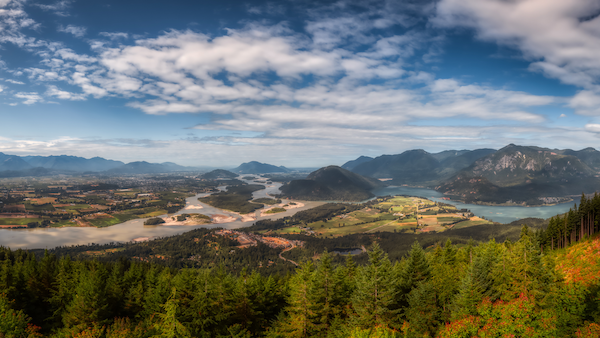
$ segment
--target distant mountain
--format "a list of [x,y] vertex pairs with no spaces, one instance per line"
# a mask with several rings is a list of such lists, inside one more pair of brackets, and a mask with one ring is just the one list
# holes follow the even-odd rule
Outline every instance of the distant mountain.
[[216,179],[232,179],[238,177],[239,175],[235,173],[222,169],[218,169],[211,171],[202,175],[201,174],[201,178],[213,180]]
[[241,174],[250,174],[273,173],[280,172],[285,173],[290,172],[290,170],[283,166],[275,166],[270,164],[262,163],[255,161],[244,163],[236,168],[230,171]]
[[177,168],[186,168],[179,166],[174,167],[172,163],[162,164],[154,163],[150,163],[143,161],[138,161],[125,164],[121,166],[105,171],[105,173],[110,174],[145,174],[164,173],[176,171],[183,171]]
[[193,168],[183,166],[176,164],[172,162],[164,162],[160,164],[169,172],[178,171],[189,171],[193,169]]
[[32,168],[32,166],[17,156],[12,155],[7,155],[0,153],[2,155],[0,158],[0,171],[18,171],[27,170]]
[[90,172],[99,172],[109,170],[124,165],[124,163],[120,161],[108,160],[100,157],[96,157],[89,159],[73,156],[62,155],[58,156],[24,156],[23,159],[33,167],[40,167],[49,169],[63,171]]
[[373,160],[373,158],[372,157],[364,156],[360,156],[360,157],[354,160],[349,161],[342,165],[341,168],[348,170],[350,170],[354,169],[357,165]]
[[466,201],[473,201],[503,203],[509,200],[513,202],[532,204],[540,203],[539,197],[562,197],[570,195],[578,195],[582,193],[593,193],[600,188],[600,180],[597,176],[597,172],[572,153],[577,153],[584,158],[584,153],[595,154],[589,150],[583,153],[569,150],[559,150],[510,144],[503,148],[479,159],[469,166],[461,170],[457,175],[435,188],[446,194],[453,195]]
[[394,184],[420,184],[433,186],[443,180],[450,177],[462,169],[470,165],[479,158],[493,152],[493,149],[480,149],[471,151],[465,150],[451,150],[433,154],[427,152],[421,149],[416,150],[411,150],[395,155],[383,155],[357,165],[351,171],[366,176],[378,178],[392,178]]
[[317,170],[308,175],[306,179],[298,180],[294,180],[284,185],[280,189],[282,192],[281,197],[305,200],[333,200],[360,201],[374,196],[370,191],[384,185],[379,181],[372,178],[364,177],[337,166],[329,166]]

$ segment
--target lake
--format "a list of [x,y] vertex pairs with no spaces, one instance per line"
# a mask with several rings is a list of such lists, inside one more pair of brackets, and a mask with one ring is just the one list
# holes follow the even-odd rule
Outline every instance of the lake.
[[400,186],[392,186],[380,189],[373,192],[376,196],[397,195],[407,195],[427,198],[434,201],[446,203],[454,205],[459,209],[468,209],[476,215],[480,217],[484,217],[489,220],[502,223],[509,223],[516,220],[529,217],[544,218],[548,218],[563,213],[568,212],[569,208],[573,207],[573,202],[566,203],[549,206],[532,207],[516,206],[491,206],[470,204],[466,204],[454,201],[441,199],[445,196],[437,191],[429,189],[419,188],[415,188]]

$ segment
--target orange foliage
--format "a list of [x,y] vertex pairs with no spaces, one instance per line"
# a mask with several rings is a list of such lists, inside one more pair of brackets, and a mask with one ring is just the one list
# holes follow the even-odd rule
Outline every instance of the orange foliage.
[[554,318],[549,312],[534,309],[535,305],[533,300],[522,293],[519,297],[508,302],[498,301],[492,304],[491,300],[485,299],[477,308],[478,315],[466,317],[448,324],[439,332],[438,337],[442,338],[493,337],[550,337],[555,333]]
[[600,325],[595,323],[591,323],[586,327],[578,329],[576,333],[576,337],[585,338],[600,338]]
[[574,283],[579,283],[588,286],[600,282],[600,237],[597,236],[591,240],[580,242],[558,253],[556,259],[556,268],[565,278],[565,282],[569,284]]

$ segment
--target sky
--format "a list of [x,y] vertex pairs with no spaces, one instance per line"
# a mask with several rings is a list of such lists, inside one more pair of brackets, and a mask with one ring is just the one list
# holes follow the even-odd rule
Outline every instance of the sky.
[[452,149],[500,148],[510,143],[564,149],[598,148],[600,125],[600,0],[422,0],[262,1],[50,0],[0,0],[0,153],[20,155],[72,155],[90,158],[95,156],[124,161],[174,162],[182,165],[224,167],[254,160],[291,167],[315,167],[346,162],[364,154],[372,157],[415,149],[437,152]]

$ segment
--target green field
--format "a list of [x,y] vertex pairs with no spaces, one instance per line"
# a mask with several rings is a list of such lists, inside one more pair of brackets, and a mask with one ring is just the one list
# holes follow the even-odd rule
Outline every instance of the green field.
[[485,224],[491,224],[492,222],[486,220],[482,220],[474,221],[466,220],[468,221],[463,221],[455,224],[453,227],[453,229],[465,228],[467,227]]
[[26,225],[31,222],[42,222],[42,218],[0,218],[0,225]]
[[265,212],[265,213],[269,214],[273,214],[277,213],[284,212],[287,210],[283,208],[276,208],[278,207],[271,209]]
[[63,207],[59,207],[59,209],[72,210],[76,210],[89,209],[93,208],[88,204],[73,204],[75,205],[71,205]]
[[[443,231],[449,228],[443,224],[459,223],[453,227],[464,227],[485,224],[489,222],[479,220],[459,222],[465,218],[449,212],[456,212],[456,209],[451,206],[436,203],[422,198],[414,197],[397,196],[386,200],[382,200],[378,203],[359,210],[325,220],[309,223],[305,225],[319,236],[341,236],[350,234],[371,232],[417,232],[422,231],[416,227],[417,220],[414,215],[416,211],[424,211],[425,217],[419,212],[419,223],[428,227],[427,231]],[[277,230],[276,233],[288,233],[301,231],[296,226]],[[396,214],[401,212],[404,216]]]

